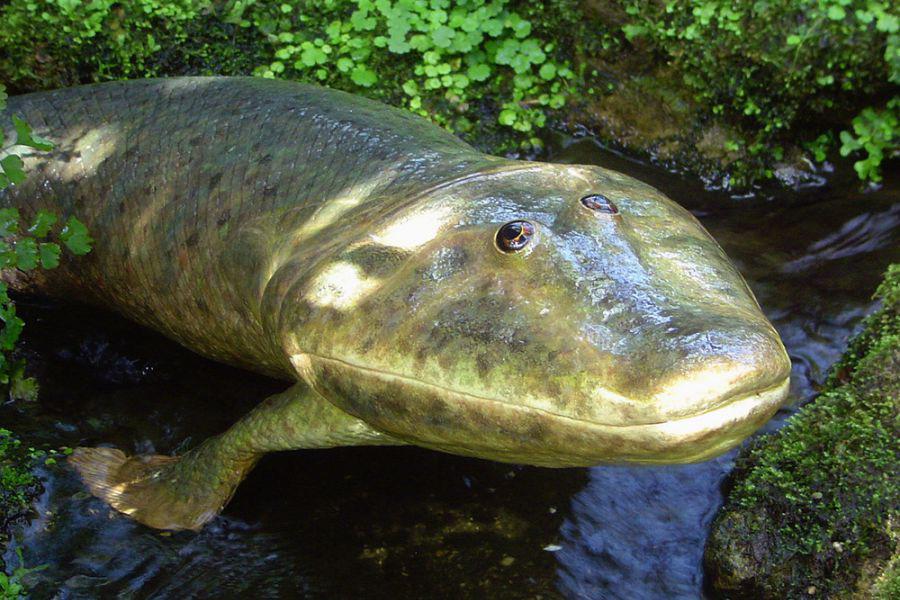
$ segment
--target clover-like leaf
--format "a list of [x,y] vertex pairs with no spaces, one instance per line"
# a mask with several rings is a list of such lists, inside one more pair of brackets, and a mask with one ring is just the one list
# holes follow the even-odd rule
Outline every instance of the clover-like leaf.
[[24,164],[22,160],[18,155],[11,154],[0,160],[0,165],[4,174],[10,183],[17,185],[25,181],[26,176],[23,168]]
[[50,242],[39,243],[39,256],[41,266],[45,269],[53,269],[59,266],[61,250],[58,244]]
[[20,336],[24,325],[24,321],[16,315],[14,305],[12,305],[9,310],[4,311],[0,317],[3,321],[4,325],[0,331],[0,349],[7,351],[12,350],[15,346],[16,342]]
[[510,109],[506,109],[501,111],[499,115],[498,120],[500,124],[508,126],[512,126],[516,122],[517,118],[516,112]]
[[321,48],[311,45],[309,45],[302,51],[300,60],[303,65],[310,67],[321,64],[324,64],[327,60],[327,55]]
[[71,252],[76,255],[83,255],[90,252],[93,242],[85,225],[74,217],[70,217],[63,228],[59,235],[60,239]]
[[540,77],[545,80],[551,80],[555,77],[556,73],[556,66],[552,63],[547,63],[543,64],[539,71]]
[[358,65],[351,73],[351,80],[358,85],[365,87],[371,87],[377,80],[377,76],[375,72],[363,65]]
[[0,238],[6,238],[17,234],[18,232],[20,215],[18,210],[15,208],[0,208]]
[[56,215],[43,210],[39,210],[36,215],[33,224],[28,228],[28,232],[37,238],[43,238],[49,233],[50,229],[57,221]]
[[491,73],[490,66],[484,63],[481,63],[470,66],[467,72],[469,78],[474,81],[483,81],[489,78]]
[[20,270],[27,271],[34,269],[38,263],[38,249],[37,242],[32,238],[25,237],[16,241],[15,245],[16,265]]
[[449,27],[443,25],[436,28],[432,33],[432,40],[437,48],[449,48],[456,33],[454,30]]

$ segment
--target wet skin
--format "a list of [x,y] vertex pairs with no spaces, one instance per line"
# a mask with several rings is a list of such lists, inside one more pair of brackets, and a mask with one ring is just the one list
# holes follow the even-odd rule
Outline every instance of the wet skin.
[[9,108],[58,144],[53,153],[28,156],[29,181],[3,194],[2,201],[31,216],[39,207],[82,218],[98,241],[92,254],[30,281],[8,277],[18,287],[76,298],[109,307],[168,335],[203,355],[296,382],[288,391],[268,400],[235,427],[183,457],[128,457],[111,449],[81,449],[73,459],[93,492],[127,514],[158,528],[197,528],[214,516],[258,457],[272,450],[352,444],[413,444],[464,455],[546,466],[572,466],[614,462],[670,463],[701,460],[731,448],[767,420],[786,396],[790,364],[781,342],[733,265],[693,216],[648,185],[600,167],[518,162],[482,155],[442,130],[405,113],[343,93],[299,84],[240,78],[187,78],[106,84],[12,98]]

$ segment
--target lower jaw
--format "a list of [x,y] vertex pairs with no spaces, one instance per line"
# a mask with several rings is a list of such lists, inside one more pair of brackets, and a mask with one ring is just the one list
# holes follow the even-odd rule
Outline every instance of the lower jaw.
[[547,467],[585,467],[606,464],[641,464],[656,465],[694,463],[710,459],[729,451],[765,424],[783,404],[788,395],[789,379],[770,388],[746,395],[716,409],[693,416],[661,423],[619,426],[606,425],[557,417],[543,426],[543,442],[483,445],[477,444],[455,445],[427,439],[408,440],[415,444],[450,453],[505,462]]
[[787,379],[769,388],[745,395],[707,412],[661,423],[626,425],[607,425],[569,418],[529,408],[487,400],[335,359],[304,354],[305,377],[322,394],[344,410],[399,441],[455,454],[506,462],[551,467],[574,467],[628,463],[665,464],[698,462],[726,452],[762,426],[784,402],[790,385]]

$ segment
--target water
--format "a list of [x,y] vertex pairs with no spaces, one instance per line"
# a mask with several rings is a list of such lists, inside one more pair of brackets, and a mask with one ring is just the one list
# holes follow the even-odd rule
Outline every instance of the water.
[[[30,578],[35,598],[184,598],[191,597],[420,598],[697,598],[703,594],[702,553],[709,526],[722,500],[719,486],[732,468],[734,453],[697,465],[649,468],[613,467],[555,470],[504,465],[410,448],[351,448],[283,453],[266,457],[242,486],[223,515],[200,533],[157,533],[114,514],[84,491],[74,475],[64,468],[44,468],[45,487],[35,520],[19,530],[5,557],[10,562],[19,547],[29,565],[50,565]],[[606,152],[588,140],[562,139],[550,146],[553,161],[594,163],[624,171],[653,184],[695,212],[740,268],[787,345],[794,364],[793,397],[797,403],[810,399],[872,305],[870,297],[888,263],[900,259],[900,194],[893,183],[877,193],[859,193],[849,179],[828,188],[735,201],[692,182]],[[286,385],[205,361],[145,330],[85,308],[37,304],[23,308],[28,322],[26,346],[43,387],[39,402],[0,405],[0,421],[37,447],[109,443],[134,452],[175,453],[228,426],[256,402]],[[794,408],[788,406],[765,429],[775,429]]]

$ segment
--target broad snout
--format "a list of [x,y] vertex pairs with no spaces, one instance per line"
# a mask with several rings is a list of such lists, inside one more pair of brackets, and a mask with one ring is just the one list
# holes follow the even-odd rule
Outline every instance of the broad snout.
[[671,332],[630,355],[618,359],[609,378],[599,383],[593,391],[588,419],[608,425],[639,425],[671,422],[705,414],[735,403],[785,387],[790,373],[790,361],[777,334],[767,322],[684,333]]

